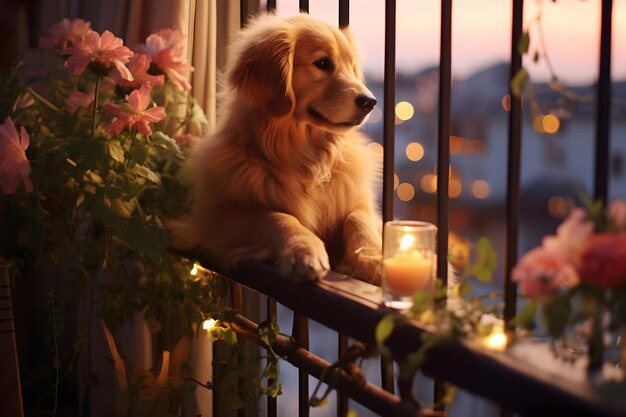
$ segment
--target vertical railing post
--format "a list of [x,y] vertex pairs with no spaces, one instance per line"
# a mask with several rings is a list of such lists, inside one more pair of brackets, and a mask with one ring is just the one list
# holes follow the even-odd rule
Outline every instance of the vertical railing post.
[[338,6],[339,26],[340,28],[344,28],[349,26],[349,18],[350,14],[349,9],[350,11],[350,4],[349,0],[339,0]]
[[612,0],[602,0],[600,45],[599,76],[597,90],[596,121],[595,177],[594,192],[594,199],[602,201],[606,206],[608,203],[608,186],[610,143],[611,93],[611,49],[612,27]]
[[305,12],[308,13],[309,11],[309,0],[299,0],[299,9],[301,12]]
[[276,9],[276,0],[267,0],[267,10],[271,12],[274,12]]
[[393,212],[394,194],[394,178],[395,168],[394,163],[395,141],[395,72],[396,10],[396,0],[386,0],[385,17],[385,41],[384,64],[384,91],[383,110],[384,114],[383,123],[383,146],[384,150],[383,173],[383,202],[382,206],[384,222],[392,220],[394,216]]
[[[308,373],[304,370],[299,368],[298,373],[298,417],[309,417],[309,392]],[[305,316],[294,312],[292,334],[299,346],[305,349],[309,350],[309,333],[308,318]]]
[[[339,28],[348,28],[350,21],[350,4],[349,0],[339,0],[338,5],[338,22]],[[345,417],[348,412],[348,407],[349,403],[347,395],[341,392],[337,392],[337,398],[336,413],[337,417]],[[338,333],[338,360],[342,357],[343,353],[348,346],[348,338],[345,334]]]
[[452,23],[452,0],[441,0],[441,26],[440,49],[439,84],[438,133],[437,174],[437,224],[438,228],[437,243],[437,276],[446,287],[448,275],[447,258],[448,234],[448,212],[450,164],[450,114],[451,92],[451,45]]
[[[394,175],[395,169],[394,165],[395,141],[395,66],[396,16],[396,0],[386,0],[385,15],[385,44],[384,67],[384,90],[383,146],[384,150],[383,171],[383,202],[382,206],[383,216],[383,223],[392,220],[394,216],[393,204],[394,200]],[[381,384],[384,390],[394,393],[394,384],[393,365],[392,361],[381,358]]]
[[[510,106],[508,132],[508,159],[506,217],[505,265],[504,286],[504,308],[503,317],[506,325],[509,326],[516,313],[517,287],[511,280],[511,272],[517,261],[520,209],[521,136],[522,132],[521,119],[522,110],[521,97],[515,96],[509,84]],[[515,76],[522,67],[522,58],[518,50],[518,45],[523,31],[523,0],[513,0],[511,35],[511,61],[509,82]]]
[[[438,118],[437,180],[437,277],[441,281],[443,288],[447,288],[448,276],[448,264],[447,260],[448,244],[448,214],[450,163],[450,140],[451,80],[451,54],[452,32],[452,0],[441,0],[440,48],[439,83]],[[444,395],[443,382],[435,378],[434,385],[434,399],[437,409],[442,409],[441,400]],[[436,301],[443,306],[446,302],[446,295]]]
[[[266,304],[266,315],[268,322],[273,323],[271,322],[277,321],[277,304],[276,300],[270,297],[267,297]],[[277,417],[277,398],[267,395],[267,417]],[[273,380],[268,380],[268,385],[273,383]]]

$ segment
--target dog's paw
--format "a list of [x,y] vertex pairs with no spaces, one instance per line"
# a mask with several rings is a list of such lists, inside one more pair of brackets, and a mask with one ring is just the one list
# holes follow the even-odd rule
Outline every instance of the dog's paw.
[[313,281],[321,279],[330,269],[330,264],[328,255],[323,242],[318,238],[314,236],[299,239],[286,246],[281,254],[277,263],[277,267],[282,274],[304,281]]
[[380,285],[382,281],[382,263],[380,258],[358,257],[351,257],[343,260],[337,268],[337,271],[365,282],[376,285]]

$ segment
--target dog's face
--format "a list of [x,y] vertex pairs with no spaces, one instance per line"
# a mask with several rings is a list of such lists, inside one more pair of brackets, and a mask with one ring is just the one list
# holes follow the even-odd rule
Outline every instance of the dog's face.
[[303,14],[285,19],[272,16],[262,17],[252,22],[235,49],[234,62],[229,77],[231,84],[245,93],[261,108],[266,109],[274,117],[291,117],[297,121],[307,123],[328,131],[342,132],[360,124],[377,102],[371,92],[365,87],[352,43],[345,32]]

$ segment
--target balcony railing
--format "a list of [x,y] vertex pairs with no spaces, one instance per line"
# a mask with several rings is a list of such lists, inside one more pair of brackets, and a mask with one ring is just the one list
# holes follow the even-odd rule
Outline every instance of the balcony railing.
[[[234,306],[242,306],[241,285],[267,297],[267,319],[276,315],[276,302],[294,311],[293,335],[291,339],[279,337],[272,349],[299,369],[299,417],[309,416],[308,374],[318,378],[329,373],[330,363],[308,351],[308,317],[337,332],[339,357],[348,347],[348,338],[373,345],[376,324],[389,312],[380,306],[380,295],[375,287],[331,272],[323,281],[313,284],[301,283],[281,275],[268,265],[249,263],[228,274]],[[435,348],[429,353],[422,371],[436,380],[434,399],[441,398],[441,381],[448,381],[476,395],[501,405],[503,415],[519,414],[529,415],[626,416],[626,401],[596,390],[584,377],[584,370],[569,372],[567,376],[557,375],[542,364],[538,365],[523,360],[514,352],[492,352],[460,341],[447,346]],[[504,320],[508,323],[516,314],[516,288],[510,279],[511,271],[517,260],[520,210],[520,172],[522,104],[520,98],[511,93],[508,127],[508,155],[504,295]],[[420,412],[413,398],[410,384],[398,382],[399,394],[395,394],[393,368],[383,361],[381,368],[381,387],[356,379],[344,370],[336,371],[333,378],[324,378],[338,393],[337,416],[346,416],[348,409],[348,397],[383,416],[418,416]],[[596,109],[595,198],[606,201],[608,190],[608,176],[611,80],[610,65],[612,0],[602,0],[601,41]],[[395,0],[385,0],[385,21],[384,114],[383,129],[384,136],[383,221],[393,219],[394,133],[396,5]],[[437,190],[448,190],[450,153],[451,39],[452,27],[452,0],[441,0],[441,39],[439,73],[439,94]],[[401,358],[420,347],[422,329],[416,323],[396,329],[387,343],[395,358]],[[512,0],[510,80],[521,67],[521,58],[517,49],[522,30],[523,14],[523,0]],[[257,335],[258,324],[239,314],[233,326],[240,334],[263,346]],[[447,281],[447,233],[439,233],[437,276]],[[437,225],[439,230],[448,230],[448,194],[440,191],[437,197]],[[339,27],[349,26],[350,0],[339,0]],[[267,412],[270,417],[277,415],[276,399],[268,398]],[[309,0],[300,0],[300,10],[308,12]],[[267,9],[275,9],[277,1],[267,0]],[[241,0],[241,10],[249,11],[248,1]],[[248,15],[242,12],[241,22],[244,26]]]

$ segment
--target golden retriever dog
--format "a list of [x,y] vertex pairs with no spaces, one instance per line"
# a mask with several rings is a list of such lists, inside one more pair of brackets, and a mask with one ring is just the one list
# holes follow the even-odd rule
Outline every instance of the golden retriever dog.
[[166,224],[175,248],[183,250],[200,250],[212,261],[226,269],[242,261],[254,260],[273,263],[282,274],[304,280],[317,280],[331,269],[352,274],[366,281],[380,283],[379,273],[372,261],[359,261],[357,251],[363,247],[381,247],[381,220],[377,213],[375,193],[380,175],[381,158],[366,146],[368,142],[358,127],[377,102],[364,83],[352,42],[347,32],[303,14],[286,18],[264,13],[251,21],[231,48],[231,59],[226,70],[225,94],[214,133],[199,144],[194,157],[197,180],[193,212],[188,219],[171,220]]

